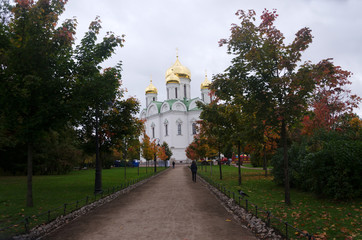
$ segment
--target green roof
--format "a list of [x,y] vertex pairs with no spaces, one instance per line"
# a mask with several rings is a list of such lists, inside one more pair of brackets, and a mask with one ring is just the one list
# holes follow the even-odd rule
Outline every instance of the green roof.
[[158,109],[159,114],[160,113],[162,104],[165,102],[169,104],[170,108],[171,109],[174,103],[179,101],[185,104],[187,111],[196,111],[201,110],[200,108],[196,107],[192,109],[189,109],[189,107],[191,103],[192,102],[198,99],[199,98],[194,98],[192,99],[185,99],[181,100],[177,99],[166,100],[162,102],[158,101],[152,101],[152,103],[155,103]]

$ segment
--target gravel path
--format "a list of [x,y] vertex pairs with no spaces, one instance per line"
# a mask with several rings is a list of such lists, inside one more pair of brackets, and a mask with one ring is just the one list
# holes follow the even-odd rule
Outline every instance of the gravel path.
[[127,194],[121,195],[111,202],[103,205],[65,225],[42,238],[51,240],[62,239],[98,239],[104,240],[111,239],[148,239],[166,240],[218,239],[239,239],[247,240],[257,239],[251,232],[233,218],[225,209],[216,198],[200,181],[196,183],[192,182],[190,170],[185,166],[176,166],[175,170],[171,169],[139,187],[131,191]]

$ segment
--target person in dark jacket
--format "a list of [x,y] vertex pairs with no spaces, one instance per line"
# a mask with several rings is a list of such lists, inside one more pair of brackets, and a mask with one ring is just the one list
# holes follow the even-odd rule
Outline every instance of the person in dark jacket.
[[197,170],[197,166],[195,161],[192,161],[191,168],[190,166],[191,169],[192,175],[192,179],[195,183],[196,181],[196,176]]

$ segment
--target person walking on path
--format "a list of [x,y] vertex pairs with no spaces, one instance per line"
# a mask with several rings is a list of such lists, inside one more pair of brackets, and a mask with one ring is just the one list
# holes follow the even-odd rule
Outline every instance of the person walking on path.
[[191,169],[192,175],[192,179],[195,183],[196,181],[197,168],[196,161],[192,161],[191,167],[190,167]]
[[175,161],[173,161],[172,164],[173,168],[175,168]]

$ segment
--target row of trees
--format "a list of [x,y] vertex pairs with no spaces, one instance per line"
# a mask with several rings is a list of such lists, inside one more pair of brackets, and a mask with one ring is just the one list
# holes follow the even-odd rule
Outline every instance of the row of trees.
[[160,145],[155,139],[151,141],[150,137],[144,132],[143,134],[143,138],[141,144],[141,154],[143,158],[147,161],[147,165],[150,160],[154,160],[155,162],[155,172],[156,170],[156,161],[157,159],[161,160],[165,162],[165,166],[166,168],[167,161],[171,159],[171,157],[173,154],[168,145],[167,142],[164,142]]
[[98,38],[101,28],[101,20],[97,17],[91,24],[79,44],[75,47],[76,19],[68,19],[59,24],[59,16],[64,12],[66,1],[60,0],[41,0],[35,1],[17,0],[12,4],[5,0],[0,4],[0,114],[0,139],[1,171],[11,173],[22,172],[23,165],[27,165],[27,206],[33,206],[32,179],[34,169],[39,173],[63,173],[73,168],[75,161],[88,161],[95,154],[96,175],[95,192],[101,191],[101,178],[102,160],[119,153],[126,159],[128,153],[137,154],[138,137],[143,128],[143,123],[133,116],[139,111],[139,102],[133,98],[124,99],[124,91],[121,87],[121,61],[116,66],[103,69],[100,64],[111,57],[117,47],[123,47],[124,36],[118,36],[109,31],[99,42]]
[[[282,179],[285,189],[285,203],[290,205],[290,171],[289,148],[290,144],[300,142],[303,136],[310,137],[309,142],[318,131],[335,132],[345,132],[351,130],[350,125],[354,122],[360,122],[359,117],[353,114],[353,108],[357,107],[362,98],[352,94],[346,87],[351,83],[349,79],[351,73],[333,64],[332,59],[326,59],[314,64],[309,61],[302,63],[302,54],[312,42],[313,37],[309,28],[302,28],[296,33],[293,42],[289,44],[284,43],[285,36],[273,25],[278,16],[275,10],[271,11],[265,10],[261,16],[258,25],[255,10],[245,11],[240,10],[236,14],[241,21],[240,25],[232,24],[230,39],[220,39],[220,46],[227,45],[228,54],[234,55],[230,66],[221,74],[214,76],[211,86],[212,93],[217,97],[210,105],[199,105],[203,110],[200,134],[192,144],[202,146],[200,139],[209,140],[209,146],[217,146],[220,153],[220,146],[231,141],[239,150],[240,157],[240,146],[243,152],[252,153],[252,159],[262,159],[266,170],[267,159],[272,157],[279,146],[280,150],[277,155],[281,159],[275,167],[278,172],[282,171]],[[360,137],[355,138],[357,133],[361,131],[360,126],[353,135],[355,141],[361,141]],[[354,158],[349,161],[357,160],[361,165],[361,160]],[[220,164],[220,179],[222,177]],[[239,185],[241,178],[239,173]]]

